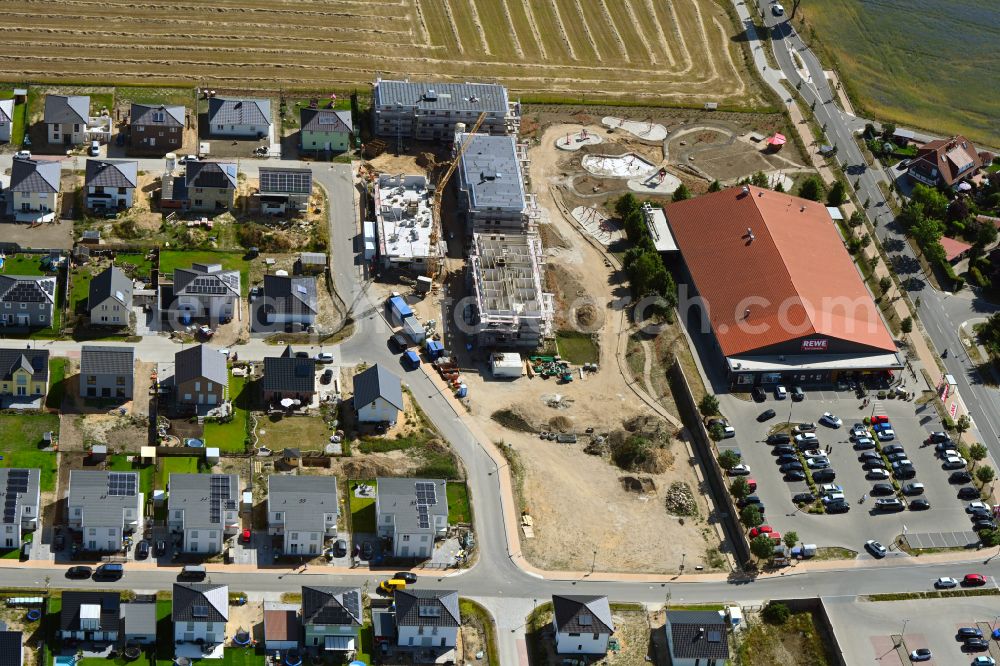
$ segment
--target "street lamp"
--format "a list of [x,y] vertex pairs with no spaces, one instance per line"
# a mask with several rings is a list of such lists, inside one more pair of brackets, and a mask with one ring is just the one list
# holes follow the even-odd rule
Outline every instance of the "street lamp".
[[594,547],[593,554],[592,566],[589,574],[593,574],[596,566],[596,558],[598,550]]
[[682,558],[680,566],[680,571],[683,572],[685,564],[684,564],[686,556],[686,553],[682,553]]

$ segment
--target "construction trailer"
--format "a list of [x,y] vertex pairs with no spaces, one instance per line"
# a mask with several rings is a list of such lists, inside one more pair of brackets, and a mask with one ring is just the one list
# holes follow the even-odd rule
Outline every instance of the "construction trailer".
[[474,327],[477,344],[483,348],[536,348],[543,339],[552,335],[554,308],[554,295],[544,291],[542,285],[543,262],[541,241],[536,234],[474,234],[469,262],[469,277],[475,304],[475,312],[468,324]]

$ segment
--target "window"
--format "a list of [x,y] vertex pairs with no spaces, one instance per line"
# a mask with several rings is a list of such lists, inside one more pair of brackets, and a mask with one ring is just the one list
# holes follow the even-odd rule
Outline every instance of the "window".
[[408,535],[404,534],[403,536],[402,534],[402,541],[407,542],[405,541],[409,541],[410,535]]
[[193,539],[197,539],[198,537],[198,531],[196,530],[192,530],[191,534],[191,538]]
[[96,536],[96,529],[94,528],[90,528],[88,532],[89,535],[92,536]]
[[119,187],[118,190],[118,194],[123,195],[127,194],[126,193],[127,188],[123,187]]
[[221,131],[225,129],[225,126],[222,124],[218,124],[217,127],[217,129]]
[[27,309],[27,304],[22,302],[22,303],[18,304],[20,305],[20,309],[25,310],[23,309]]
[[109,528],[108,531],[108,536],[115,536],[115,531],[113,528]]
[[96,375],[88,375],[87,382],[88,385],[92,385],[96,384],[97,379]]
[[162,112],[153,112],[153,123],[163,123],[165,119],[165,114]]
[[38,317],[38,321],[40,322],[44,322],[45,320],[45,315],[39,315]]
[[125,377],[123,376],[117,376],[116,379],[116,385],[121,386],[125,385]]
[[144,130],[144,126],[142,125],[136,125],[135,127],[135,131],[137,132],[141,132]]
[[293,531],[290,535],[290,538],[293,540],[298,540],[299,536],[298,533],[294,532]]

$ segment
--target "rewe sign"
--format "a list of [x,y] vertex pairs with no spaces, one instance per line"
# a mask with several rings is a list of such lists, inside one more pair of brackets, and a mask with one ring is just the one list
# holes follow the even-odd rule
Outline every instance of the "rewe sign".
[[828,339],[807,339],[801,341],[801,351],[826,351],[828,348]]

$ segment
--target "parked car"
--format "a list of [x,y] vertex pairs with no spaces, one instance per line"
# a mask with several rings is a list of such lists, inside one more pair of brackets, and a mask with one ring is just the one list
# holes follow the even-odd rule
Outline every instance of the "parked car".
[[246,544],[250,543],[252,537],[250,529],[243,529],[240,538],[240,542]]
[[812,473],[812,478],[815,483],[833,482],[836,478],[836,472],[832,467],[831,468],[818,470]]
[[945,460],[951,457],[958,457],[959,453],[954,449],[946,449],[939,452],[938,457],[943,460]]
[[907,459],[907,454],[901,450],[900,452],[896,452],[888,455],[887,457],[891,463],[892,463]]
[[332,369],[328,368],[321,374],[320,381],[324,385],[332,383],[331,382],[334,374]]
[[905,483],[901,488],[901,490],[904,495],[912,496],[921,495],[925,492],[925,487],[923,483],[916,482]]
[[805,399],[805,395],[801,387],[797,386],[793,386],[791,390],[791,397],[793,401],[801,401]]
[[895,435],[894,430],[890,427],[883,427],[876,430],[876,435],[879,441],[890,441],[895,439]]
[[755,402],[763,402],[766,398],[766,393],[761,386],[754,386],[751,392],[752,397]]
[[332,549],[334,557],[339,558],[346,557],[348,552],[347,543],[345,539],[339,539],[334,542]]
[[109,580],[116,580],[122,578],[124,571],[124,566],[119,563],[106,563],[98,566],[94,574],[94,579]]
[[776,456],[785,455],[790,455],[794,456],[797,450],[793,447],[788,445],[778,445],[773,447],[771,451],[772,455]]
[[316,355],[315,360],[320,363],[326,364],[333,363],[334,359],[333,354],[328,352],[321,352]]
[[915,468],[911,465],[904,466],[901,466],[893,469],[893,476],[898,480],[909,480],[915,478],[916,474]]
[[858,460],[863,463],[870,460],[877,460],[882,457],[876,452],[872,451],[867,451],[858,456]]
[[768,534],[774,531],[772,527],[768,525],[762,525],[752,528],[749,532],[749,538],[753,539],[754,538],[763,534]]
[[996,662],[994,658],[990,656],[981,655],[974,658],[971,663],[971,666],[996,666]]
[[74,579],[89,579],[92,574],[92,569],[88,566],[78,565],[80,566],[72,566],[67,569],[65,575],[67,578]]
[[798,504],[803,504],[812,503],[815,499],[811,492],[802,492],[794,495],[792,498],[793,503]]
[[795,435],[794,439],[797,445],[806,444],[809,446],[813,446],[818,444],[818,438],[814,433],[810,432],[806,432]]
[[905,509],[905,506],[902,501],[896,498],[881,498],[876,500],[875,501],[875,509],[878,511],[900,511]]
[[783,385],[777,385],[774,390],[775,396],[776,399],[781,400],[785,399],[787,396],[787,391]]
[[881,543],[875,540],[868,540],[865,544],[866,549],[876,557],[881,558],[885,557],[888,551]]
[[816,428],[816,424],[809,422],[803,422],[805,423],[800,423],[795,426],[796,432],[801,433],[808,433],[815,432]]
[[976,532],[987,530],[997,530],[997,524],[995,521],[988,519],[981,519],[975,521],[972,526],[972,529]]
[[160,540],[155,543],[154,552],[154,556],[159,557],[165,555],[167,551],[167,546],[165,540]]
[[850,437],[853,438],[864,437],[868,436],[868,432],[867,428],[864,424],[856,423],[852,425],[850,432]]
[[909,504],[909,510],[926,510],[930,508],[930,502],[925,498],[916,498],[911,500]]
[[785,482],[793,482],[802,481],[806,480],[806,475],[804,471],[800,470],[792,470],[785,473],[784,478]]
[[821,501],[825,505],[832,503],[844,502],[846,499],[845,495],[841,492],[837,492],[833,493],[830,493],[823,497]]
[[825,509],[828,514],[845,513],[849,512],[850,508],[850,504],[846,501],[832,502],[825,506]]
[[957,579],[950,577],[939,577],[935,582],[934,587],[940,589],[948,589],[952,588],[957,587],[958,583]]
[[889,472],[885,468],[873,467],[875,468],[868,469],[865,478],[868,480],[886,480],[890,478]]
[[982,586],[986,584],[986,580],[985,576],[981,574],[976,573],[974,574],[968,574],[964,576],[962,583],[965,586],[976,586],[974,587]]
[[889,456],[904,452],[903,446],[899,444],[892,444],[882,447],[882,451],[885,455]]
[[826,412],[820,417],[819,421],[825,425],[832,428],[840,428],[842,425],[842,419],[830,412]]
[[88,154],[93,157],[97,157],[100,153],[100,141],[96,140],[92,140],[89,147]]
[[760,498],[756,495],[749,495],[737,501],[738,507],[743,508],[752,504],[760,504],[761,502]]
[[937,444],[951,441],[951,438],[946,432],[938,431],[937,432],[933,432],[929,435],[928,440],[929,442]]
[[902,458],[891,462],[891,465],[894,470],[897,470],[902,468],[913,467],[912,461],[907,458]]
[[942,467],[945,469],[961,469],[967,467],[967,461],[963,458],[959,456],[950,456],[944,460]]
[[767,409],[759,414],[757,418],[757,422],[765,422],[776,417],[776,412],[772,409]]
[[417,574],[410,572],[398,572],[393,575],[393,579],[406,581],[407,585],[414,585],[417,581]]
[[185,164],[191,162],[196,162],[200,160],[199,156],[190,154],[180,158],[178,161],[179,164]]
[[797,456],[789,454],[784,454],[777,457],[776,462],[779,465],[783,465],[793,463],[801,464],[798,459]]
[[14,158],[19,159],[31,159],[32,155],[31,151],[25,150],[19,150],[14,154]]
[[[983,636],[982,631],[977,627],[963,627],[958,629],[956,636],[956,640],[964,640],[970,638],[982,638]],[[951,581],[955,579],[947,579]]]
[[910,652],[909,655],[911,662],[922,662],[932,660],[932,651],[928,648],[920,648]]
[[148,557],[150,550],[149,543],[144,540],[138,543],[136,548],[135,555],[136,559],[145,559]]
[[831,463],[827,457],[823,456],[824,457],[807,458],[807,466],[811,469],[825,469],[830,467]]
[[880,459],[872,459],[863,463],[863,469],[867,471],[871,471],[876,469],[880,469],[884,470],[886,467],[885,463]]
[[949,439],[936,443],[935,448],[935,452],[940,453],[944,451],[949,450],[955,449],[955,445],[953,441]]
[[825,483],[818,486],[820,492],[825,494],[832,493],[843,492],[843,487],[838,484],[829,483]]
[[966,470],[960,470],[952,473],[949,477],[949,482],[955,484],[964,483],[968,483],[972,481],[972,477],[971,473]]
[[745,476],[750,474],[750,468],[748,465],[740,463],[742,464],[738,464],[727,471],[728,475],[733,476]]
[[987,640],[980,638],[969,638],[964,641],[963,649],[976,652],[981,651],[985,651],[989,649],[989,643]]
[[362,546],[360,556],[362,560],[369,560],[373,557],[374,553],[374,544],[370,541],[365,541]]
[[895,489],[890,483],[875,483],[869,493],[874,497],[878,497],[891,496],[895,495]]
[[889,420],[888,416],[884,415],[874,415],[870,418],[873,425],[888,424]]
[[963,486],[958,490],[957,497],[964,500],[979,498],[980,496],[980,491],[973,487],[969,486]]
[[784,10],[783,6],[779,3],[772,5],[772,13],[775,17],[779,17],[784,15]]
[[786,444],[790,442],[791,438],[789,434],[783,433],[775,433],[768,436],[765,441],[769,444],[773,445]]
[[864,438],[859,438],[854,442],[853,447],[856,450],[870,450],[875,448],[875,444],[874,441],[866,437],[862,437]]
[[826,453],[818,449],[808,449],[802,453],[807,458],[826,457]]

